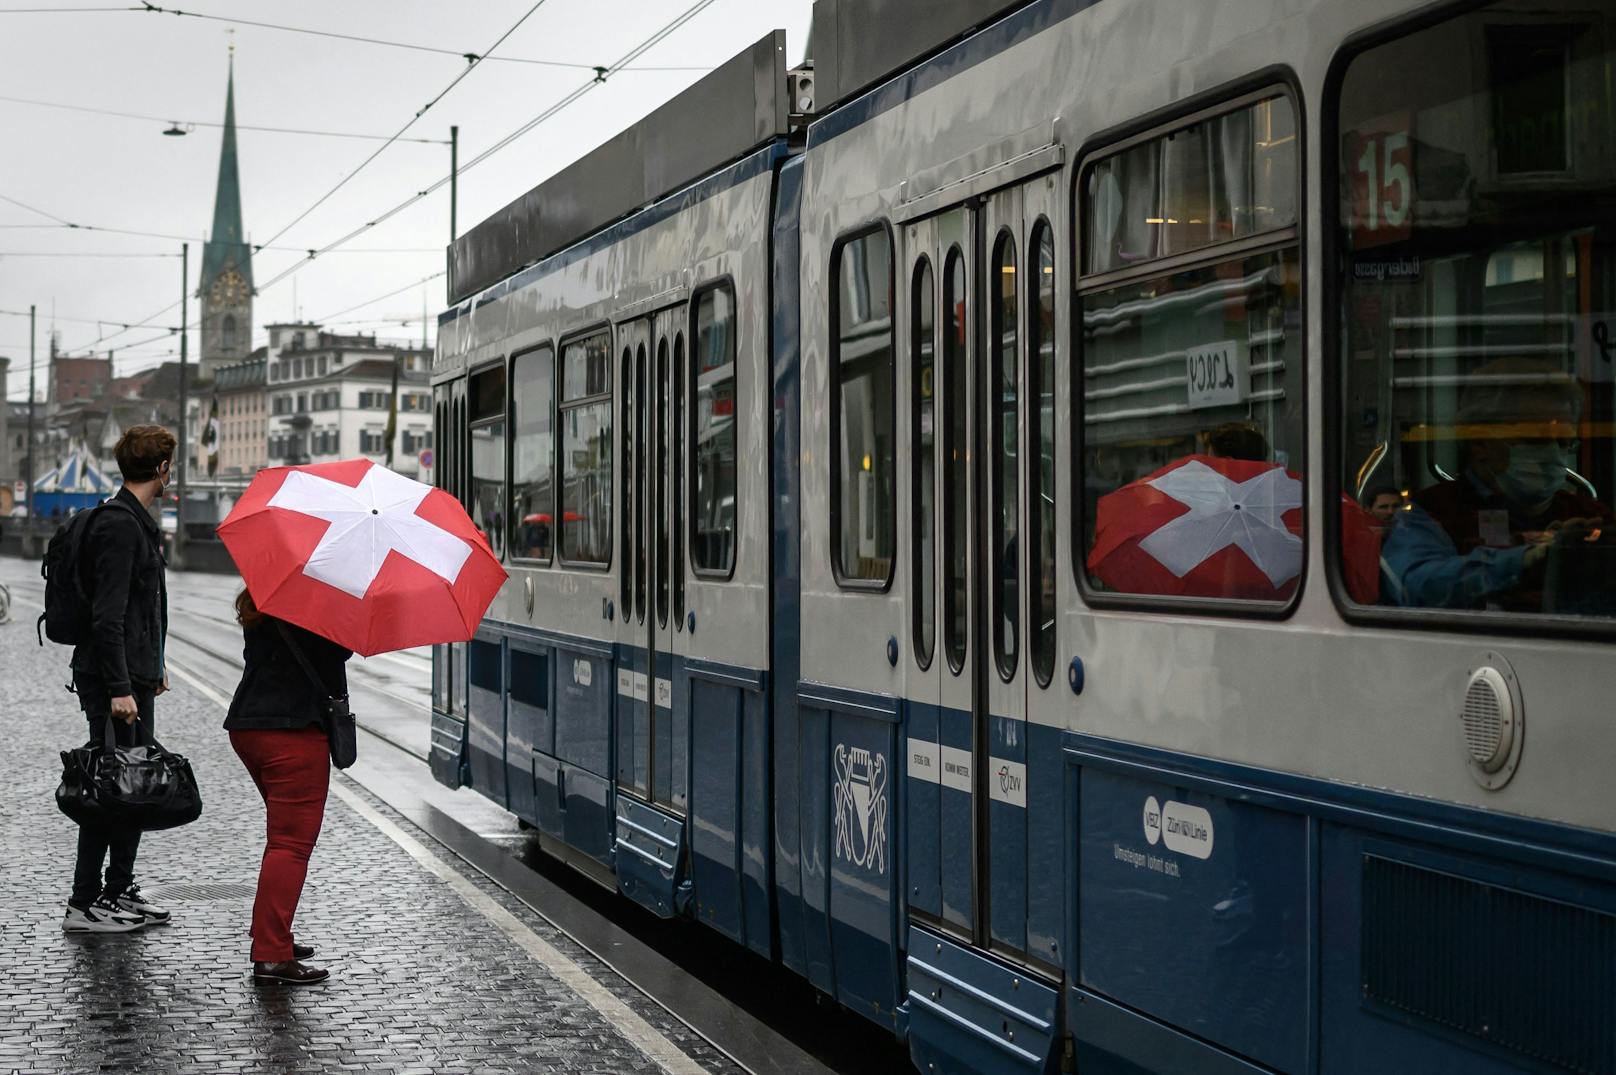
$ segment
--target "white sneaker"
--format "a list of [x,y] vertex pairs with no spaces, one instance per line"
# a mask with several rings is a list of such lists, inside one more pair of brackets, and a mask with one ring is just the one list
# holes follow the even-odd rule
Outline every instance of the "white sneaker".
[[87,907],[81,908],[69,904],[62,923],[62,931],[70,933],[120,933],[133,931],[141,928],[147,923],[143,916],[126,911],[113,905],[103,898],[99,898]]
[[109,902],[121,912],[138,916],[144,919],[144,925],[159,925],[168,923],[171,919],[171,912],[148,901],[137,884],[131,883],[122,893],[114,897],[104,892],[102,899]]

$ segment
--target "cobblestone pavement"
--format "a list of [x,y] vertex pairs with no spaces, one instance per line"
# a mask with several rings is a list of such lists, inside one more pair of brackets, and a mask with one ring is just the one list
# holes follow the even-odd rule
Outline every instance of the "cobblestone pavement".
[[[173,884],[240,885],[248,895],[171,903],[175,923],[126,935],[74,937],[60,932],[77,831],[53,806],[60,750],[83,741],[84,727],[73,697],[63,690],[66,651],[36,645],[27,608],[0,629],[0,675],[7,719],[9,772],[0,789],[0,859],[6,866],[0,909],[0,1072],[579,1072],[734,1071],[720,1053],[497,886],[464,868],[416,830],[413,837],[526,928],[604,987],[606,1005],[618,999],[663,1039],[661,1065],[440,877],[339,796],[331,797],[296,924],[298,940],[318,946],[316,962],[334,970],[327,984],[300,990],[253,985],[249,976],[247,926],[263,835],[262,804],[227,741],[218,704],[180,681],[157,703],[157,733],[164,745],[190,757],[205,796],[203,819],[183,829],[146,835],[136,871],[146,890]],[[342,785],[402,829],[410,825],[343,777]]]

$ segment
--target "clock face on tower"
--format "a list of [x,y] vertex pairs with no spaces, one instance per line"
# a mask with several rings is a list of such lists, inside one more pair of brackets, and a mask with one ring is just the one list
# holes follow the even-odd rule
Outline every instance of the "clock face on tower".
[[226,269],[213,283],[210,293],[211,300],[217,305],[238,305],[248,297],[245,282],[234,269]]

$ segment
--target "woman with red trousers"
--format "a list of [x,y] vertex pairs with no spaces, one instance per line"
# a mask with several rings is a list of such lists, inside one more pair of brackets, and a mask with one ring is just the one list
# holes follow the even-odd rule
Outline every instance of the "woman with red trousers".
[[[305,880],[309,857],[321,829],[330,776],[329,744],[322,714],[325,697],[346,698],[345,663],[351,651],[301,628],[261,613],[245,590],[236,599],[237,618],[245,634],[245,668],[223,726],[266,803],[267,844],[262,860],[251,925],[254,982],[309,986],[327,979],[330,971],[301,962],[313,956],[314,948],[294,943],[292,923]],[[321,695],[293,652],[294,644],[300,649],[321,682]]]

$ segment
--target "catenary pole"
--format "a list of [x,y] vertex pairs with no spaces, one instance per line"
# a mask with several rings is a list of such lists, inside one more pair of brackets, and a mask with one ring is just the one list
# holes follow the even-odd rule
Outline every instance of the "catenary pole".
[[457,236],[457,189],[458,167],[458,125],[452,125],[450,129],[450,147],[451,165],[450,188],[450,239],[452,243]]
[[179,393],[179,457],[174,544],[176,566],[183,569],[185,487],[188,468],[188,350],[187,346],[188,328],[188,243],[182,243],[182,292],[181,303]]
[[28,412],[27,468],[25,497],[28,517],[27,527],[31,530],[35,527],[34,498],[34,484],[36,447],[35,436],[35,399],[36,395],[35,374],[35,312],[36,308],[31,303],[29,314],[30,322]]

